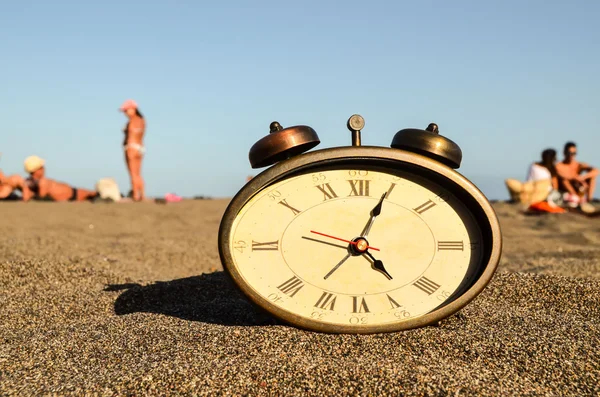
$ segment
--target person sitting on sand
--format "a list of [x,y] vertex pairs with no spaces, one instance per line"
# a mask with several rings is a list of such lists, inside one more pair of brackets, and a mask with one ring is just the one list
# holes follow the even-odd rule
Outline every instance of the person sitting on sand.
[[[25,170],[30,176],[25,181],[25,189],[28,189],[36,199],[49,199],[53,201],[84,201],[91,200],[99,196],[99,192],[80,188],[76,188],[64,183],[50,179],[45,177],[45,160],[37,156],[33,155],[26,158],[24,164]],[[24,200],[27,201],[24,194]]]
[[596,181],[599,171],[595,168],[585,163],[581,163],[576,160],[577,148],[575,142],[567,142],[564,147],[564,159],[556,165],[556,167],[559,177],[560,190],[568,193],[566,200],[575,205],[581,203],[589,203],[593,198]]
[[550,181],[550,186],[549,190],[558,189],[558,176],[556,168],[557,152],[553,149],[545,149],[541,155],[541,161],[532,163],[529,169],[526,182]]
[[541,161],[532,163],[529,169],[527,177],[524,183],[515,179],[509,179],[505,180],[506,185],[513,201],[518,202],[527,206],[538,203],[547,201],[549,196],[552,191],[558,188],[558,175],[555,167],[556,157],[556,151],[553,149],[545,149],[541,155]]

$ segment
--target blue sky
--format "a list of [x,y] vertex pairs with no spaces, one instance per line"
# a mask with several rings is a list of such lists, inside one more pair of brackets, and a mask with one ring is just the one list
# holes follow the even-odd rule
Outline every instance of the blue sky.
[[548,146],[560,151],[568,139],[577,142],[581,159],[600,166],[600,95],[600,30],[597,25],[600,3],[596,1],[305,1],[101,1],[20,1],[0,3],[0,166],[4,173],[23,173],[23,158],[34,153],[47,159],[48,176],[82,187],[92,187],[97,179],[107,176],[115,177],[124,193],[130,188],[121,146],[126,119],[116,110],[127,97],[137,100],[148,122],[146,144],[148,151],[142,168],[149,194],[159,196],[171,191],[183,195],[233,196],[245,182],[245,176],[261,172],[250,168],[247,154],[253,143],[268,133],[269,122],[276,120],[285,126],[305,124],[315,128],[322,142],[317,149],[351,144],[345,123],[356,112],[367,120],[362,144],[389,146],[396,131],[410,127],[424,128],[430,122],[438,122],[442,133],[458,143],[464,152],[460,172],[477,184],[490,199],[508,198],[502,181],[508,177],[524,178],[528,166]]

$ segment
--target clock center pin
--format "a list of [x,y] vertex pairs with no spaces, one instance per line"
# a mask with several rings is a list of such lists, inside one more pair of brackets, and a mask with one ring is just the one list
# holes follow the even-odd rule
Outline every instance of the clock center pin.
[[368,241],[364,238],[362,237],[358,237],[352,240],[352,241],[357,244],[352,244],[350,249],[354,251],[352,252],[357,255],[361,254],[367,251],[369,246],[369,245]]

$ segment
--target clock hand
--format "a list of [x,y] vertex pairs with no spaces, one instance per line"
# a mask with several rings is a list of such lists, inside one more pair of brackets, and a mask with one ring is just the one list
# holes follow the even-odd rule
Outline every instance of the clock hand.
[[342,265],[352,254],[349,252],[341,261],[324,276],[324,279],[326,279]]
[[378,203],[372,210],[370,214],[371,216],[361,235],[363,237],[367,237],[368,234],[374,222],[376,217],[380,215],[383,201],[387,193],[384,193],[381,197],[380,201]]
[[372,261],[373,259],[373,263],[372,267],[376,270],[379,271],[384,274],[387,278],[391,280],[392,276],[387,272],[381,260],[376,260],[367,250],[365,253]]
[[343,249],[348,249],[348,246],[346,245],[338,244],[327,241],[324,241],[316,238],[312,238],[307,236],[302,236],[302,239],[308,240],[335,247]]
[[[356,245],[359,244],[355,241],[352,241],[333,236],[319,232],[312,230],[311,229],[311,233],[313,233],[341,241],[345,242],[352,245]],[[371,249],[376,251],[380,251],[380,249],[374,247],[368,246],[367,245],[366,249]]]

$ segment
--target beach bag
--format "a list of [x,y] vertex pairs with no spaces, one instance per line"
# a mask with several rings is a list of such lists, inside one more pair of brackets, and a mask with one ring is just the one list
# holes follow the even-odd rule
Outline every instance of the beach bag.
[[118,186],[115,180],[111,178],[101,178],[96,184],[95,188],[99,195],[101,199],[110,200],[116,202],[120,201],[122,197]]

